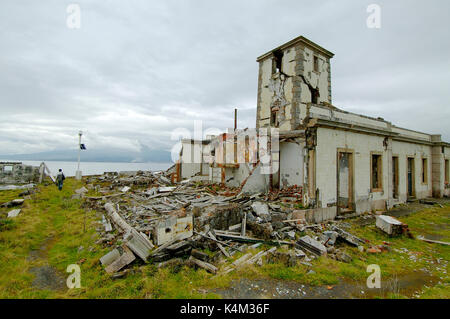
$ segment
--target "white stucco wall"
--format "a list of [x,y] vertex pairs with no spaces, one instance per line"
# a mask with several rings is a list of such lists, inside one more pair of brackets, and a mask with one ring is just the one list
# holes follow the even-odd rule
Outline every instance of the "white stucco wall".
[[304,160],[304,155],[303,153],[304,143],[286,142],[281,142],[280,145],[280,188],[282,189],[286,187],[294,185],[303,186]]
[[[450,147],[445,147],[444,150],[444,160],[449,160],[450,162]],[[449,197],[450,197],[450,187],[448,188],[444,188],[444,190],[443,195]],[[443,165],[442,174],[442,181],[445,182],[445,164]],[[449,178],[450,176],[450,166],[449,168]]]
[[[399,203],[407,200],[407,180],[406,173],[407,157],[412,155],[415,159],[415,189],[417,198],[424,198],[432,195],[431,171],[431,146],[392,141],[392,152],[383,146],[384,137],[318,127],[317,136],[316,159],[316,185],[320,192],[321,208],[336,204],[337,200],[336,174],[337,170],[337,149],[349,149],[354,151],[354,198],[357,212],[362,212],[383,209],[384,204],[389,198],[392,185],[392,173],[391,155],[399,156]],[[371,152],[380,152],[382,156],[383,192],[371,192],[371,169],[370,165],[371,157]],[[424,185],[421,181],[422,156],[428,158],[428,183]]]

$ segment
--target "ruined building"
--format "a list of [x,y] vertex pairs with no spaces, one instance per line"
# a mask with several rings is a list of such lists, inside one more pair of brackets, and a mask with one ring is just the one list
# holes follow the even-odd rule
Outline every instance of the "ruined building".
[[[183,140],[179,177],[187,178],[192,177],[241,188],[246,193],[285,189],[294,186],[300,188],[304,206],[312,210],[319,220],[332,219],[336,216],[388,209],[407,200],[450,195],[449,176],[450,144],[442,141],[440,135],[432,135],[398,127],[381,118],[374,118],[344,111],[332,105],[331,72],[331,60],[334,54],[303,37],[299,37],[257,58],[259,68],[256,125],[256,130],[235,130],[203,141]],[[251,144],[261,144],[261,129],[267,129],[271,137],[271,128],[279,128],[276,145],[269,142],[266,149],[259,147],[255,155]],[[267,155],[271,158],[269,162],[277,168],[269,173],[263,171],[261,159]]]

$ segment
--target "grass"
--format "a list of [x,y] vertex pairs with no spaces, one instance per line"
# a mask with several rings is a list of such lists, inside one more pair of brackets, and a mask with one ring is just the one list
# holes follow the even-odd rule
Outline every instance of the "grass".
[[[129,273],[125,278],[113,279],[107,274],[99,263],[99,259],[112,249],[95,243],[99,238],[95,228],[100,227],[101,214],[84,208],[80,199],[71,199],[75,190],[84,184],[68,177],[61,193],[53,184],[39,187],[39,191],[26,201],[19,216],[13,219],[4,219],[8,209],[0,208],[0,298],[185,298],[220,298],[213,291],[219,288],[226,288],[239,278],[258,279],[264,278],[286,281],[293,281],[312,286],[336,285],[342,282],[363,283],[367,278],[366,267],[372,263],[381,266],[383,280],[398,276],[415,274],[422,268],[429,269],[431,276],[436,277],[436,285],[422,289],[421,298],[450,298],[448,270],[437,266],[436,259],[449,261],[450,249],[446,246],[428,243],[404,237],[396,238],[388,238],[373,226],[361,226],[355,221],[351,221],[350,231],[356,235],[369,240],[373,244],[380,244],[384,241],[389,241],[391,250],[380,254],[369,254],[343,244],[343,248],[352,258],[352,262],[347,264],[323,257],[311,261],[312,266],[300,264],[294,267],[287,267],[282,263],[266,264],[259,266],[248,266],[223,276],[213,276],[202,270],[195,270],[185,266],[159,269],[154,265],[137,260],[128,267]],[[443,208],[433,207],[399,219],[408,224],[414,234],[438,236],[443,241],[450,241],[450,204]],[[71,264],[80,264],[82,288],[60,291],[40,290],[33,287],[34,275],[30,273],[30,268],[48,265],[54,267],[63,277],[67,279],[66,267]],[[17,198],[21,191],[0,191],[0,203]],[[395,291],[384,296],[388,298],[403,298],[408,297],[400,292]],[[223,268],[243,254],[239,253],[223,265]],[[260,247],[256,252],[269,247]],[[411,256],[417,257],[416,261],[412,260]],[[37,254],[39,258],[30,258]]]

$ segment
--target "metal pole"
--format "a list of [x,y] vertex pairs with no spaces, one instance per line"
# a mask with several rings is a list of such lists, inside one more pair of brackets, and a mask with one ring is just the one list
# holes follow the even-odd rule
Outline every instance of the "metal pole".
[[78,155],[78,164],[76,174],[76,178],[77,180],[81,180],[82,176],[82,174],[80,170],[80,166],[81,148],[81,141],[82,131],[79,131],[79,138]]
[[80,169],[80,162],[81,146],[81,138],[82,134],[80,130],[79,135],[79,140],[78,155],[78,162],[77,171],[81,170]]

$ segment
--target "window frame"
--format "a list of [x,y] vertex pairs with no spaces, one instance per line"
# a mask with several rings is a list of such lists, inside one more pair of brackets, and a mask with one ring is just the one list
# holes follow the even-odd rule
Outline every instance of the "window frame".
[[319,73],[319,69],[320,69],[319,65],[319,61],[320,59],[318,55],[314,55],[313,58],[313,71]]
[[445,184],[449,184],[450,182],[450,159],[446,158],[444,160],[444,171],[445,169],[444,176],[444,182]]
[[[370,185],[371,193],[383,192],[384,188],[383,177],[383,153],[381,152],[371,152],[370,155]],[[377,175],[378,183],[378,187],[374,188],[373,167],[374,156],[377,156],[378,160],[377,161],[378,170]]]
[[421,160],[421,167],[422,165],[421,172],[421,179],[422,185],[428,185],[429,173],[428,157],[422,157]]

